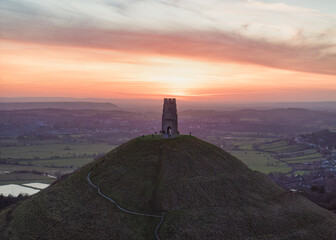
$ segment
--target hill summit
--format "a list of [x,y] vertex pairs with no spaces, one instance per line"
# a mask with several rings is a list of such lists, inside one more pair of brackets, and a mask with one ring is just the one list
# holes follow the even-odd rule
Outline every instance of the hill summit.
[[[105,156],[64,177],[49,187],[21,203],[6,209],[0,213],[0,234],[3,239],[154,239],[156,229],[160,239],[336,239],[336,216],[312,203],[300,195],[286,192],[266,178],[263,174],[251,170],[235,157],[215,146],[191,136],[182,136],[164,139],[159,136],[146,136],[131,140],[110,152]],[[126,211],[146,214],[140,216]],[[165,218],[153,217],[146,215],[163,216]]]

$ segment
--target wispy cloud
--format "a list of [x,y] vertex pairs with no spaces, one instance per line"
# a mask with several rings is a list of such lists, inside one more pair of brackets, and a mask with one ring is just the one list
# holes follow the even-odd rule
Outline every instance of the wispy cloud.
[[260,1],[252,0],[247,0],[247,3],[250,5],[260,9],[275,11],[280,12],[284,12],[289,13],[287,12],[299,13],[303,14],[302,13],[314,15],[319,16],[328,16],[328,15],[320,13],[319,11],[312,9],[301,7],[293,6],[285,4],[280,2],[274,3],[268,3]]
[[[316,10],[279,3],[267,3],[254,0],[226,2],[213,0],[206,4],[201,1],[164,1],[106,0],[92,1],[86,0],[69,2],[64,0],[55,1],[49,0],[40,1],[34,0],[2,0],[0,7],[2,16],[0,20],[0,38],[8,40],[67,46],[81,46],[87,48],[100,48],[140,54],[157,54],[210,61],[247,63],[289,70],[336,75],[336,33],[331,21],[319,18],[325,16]],[[306,21],[319,24],[312,24],[312,29],[299,25],[294,28],[283,15],[265,19],[261,22],[252,16],[259,12],[254,12],[249,16],[243,14],[250,10],[254,8],[269,17],[269,10],[285,13],[304,13],[315,19],[305,18]],[[231,8],[235,10],[236,17],[230,12]]]
[[[32,29],[28,32],[22,31],[14,36],[9,35],[1,37],[9,39],[22,41],[37,42],[41,44],[51,44],[67,46],[79,46],[89,48],[100,48],[120,51],[141,54],[156,54],[195,59],[206,61],[235,62],[261,65],[271,67],[288,70],[336,75],[336,54],[327,51],[336,46],[336,44],[328,44],[307,45],[303,44],[295,46],[283,43],[276,43],[263,40],[258,40],[250,39],[234,33],[214,32],[199,31],[162,33],[141,31],[132,31],[106,30],[87,28],[58,28],[48,29],[48,27],[40,25],[38,32],[31,34]],[[40,33],[41,27],[43,30],[41,35]]]

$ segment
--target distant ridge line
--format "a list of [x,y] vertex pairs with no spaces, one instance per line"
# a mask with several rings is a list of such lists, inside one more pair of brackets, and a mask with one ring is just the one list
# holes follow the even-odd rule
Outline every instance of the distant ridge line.
[[100,110],[119,110],[120,108],[115,104],[107,102],[102,103],[90,102],[74,102],[64,101],[61,101],[57,102],[0,102],[0,110],[20,110],[43,109],[53,109],[76,110],[87,110],[91,109]]

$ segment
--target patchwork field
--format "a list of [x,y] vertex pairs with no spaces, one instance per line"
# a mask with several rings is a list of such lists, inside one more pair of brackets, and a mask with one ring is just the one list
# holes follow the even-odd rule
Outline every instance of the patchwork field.
[[29,145],[18,145],[16,141],[10,140],[4,141],[3,139],[1,143],[0,160],[0,170],[4,172],[9,172],[12,174],[0,174],[0,185],[13,183],[20,184],[31,182],[51,183],[56,179],[44,176],[40,173],[46,173],[54,176],[68,173],[86,164],[95,158],[110,151],[115,148],[115,145],[103,144],[51,144]]
[[[270,143],[266,143],[258,146],[258,150],[264,152],[269,153],[276,157],[280,161],[286,163],[288,165],[309,163],[326,160],[326,157],[315,149],[305,147],[301,145],[291,144],[284,140],[281,140]],[[294,171],[295,175],[296,174],[302,175],[309,172],[309,170],[305,171]]]
[[256,151],[231,151],[231,154],[235,156],[241,160],[248,166],[252,169],[267,174],[271,172],[281,172],[286,173],[288,172],[292,169],[289,167],[284,163],[271,156],[270,154]]
[[[55,180],[33,172],[43,172],[54,176],[56,175],[68,173],[88,163],[100,155],[108,152],[115,148],[115,145],[93,143],[60,144],[19,145],[14,140],[6,142],[1,139],[0,164],[0,170],[13,173],[0,175],[0,185],[12,183],[16,183],[20,184],[30,182],[52,183]],[[225,132],[222,137],[208,136],[206,140],[215,143],[241,160],[252,169],[267,174],[272,172],[293,173],[294,169],[291,165],[324,160],[324,156],[313,149],[309,149],[295,144],[291,144],[284,140],[279,140],[275,134],[264,134],[259,136],[258,133],[250,133],[240,132],[225,134]],[[148,135],[143,138],[147,140],[162,138],[162,135]],[[295,174],[302,174],[308,171],[296,171]],[[29,173],[21,173],[26,170]]]
[[308,163],[326,160],[325,156],[324,156],[315,149],[308,148],[304,146],[289,142],[285,140],[278,139],[276,135],[273,134],[260,136],[256,133],[236,133],[222,138],[224,142],[221,147],[228,151],[235,156],[240,159],[252,169],[267,174],[273,172],[292,173],[302,175],[309,172],[309,170],[299,171],[298,172],[294,165]]
[[47,158],[66,158],[70,157],[75,158],[75,157],[92,156],[112,150],[116,146],[105,144],[67,144],[69,145],[61,144],[41,144],[39,145],[28,145],[30,146],[23,145],[5,146],[1,147],[1,151],[0,156],[1,159],[7,159],[7,158],[15,160],[37,160]]
[[259,147],[260,149],[260,150],[269,152],[282,153],[291,153],[305,150],[306,149],[304,146],[294,145],[290,145],[285,141],[277,141],[273,143],[265,144]]

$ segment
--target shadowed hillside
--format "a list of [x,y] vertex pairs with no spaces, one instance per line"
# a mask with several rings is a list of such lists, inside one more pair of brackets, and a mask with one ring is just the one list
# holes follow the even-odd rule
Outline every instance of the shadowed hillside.
[[0,213],[0,235],[10,239],[151,239],[159,219],[143,216],[138,216],[123,212],[109,201],[98,194],[96,189],[89,184],[86,178],[91,170],[91,180],[103,193],[116,201],[120,206],[133,211],[151,214],[166,213],[164,221],[160,228],[159,234],[161,239],[336,239],[336,216],[312,203],[299,195],[286,192],[267,179],[264,175],[250,170],[239,160],[217,147],[191,136],[182,136],[171,139],[162,139],[158,136],[147,136],[135,139],[122,145],[101,158],[89,164],[70,175],[65,177],[46,189],[31,197],[27,200]]

